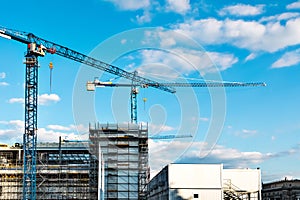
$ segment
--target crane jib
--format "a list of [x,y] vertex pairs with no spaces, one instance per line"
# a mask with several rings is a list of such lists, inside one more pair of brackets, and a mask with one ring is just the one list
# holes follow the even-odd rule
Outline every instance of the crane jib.
[[[10,38],[23,43],[28,44],[33,42],[37,45],[42,45],[46,47],[47,52],[54,54],[54,53],[66,58],[72,59],[73,60],[90,66],[112,74],[121,77],[131,80],[134,79],[135,82],[142,83],[156,83],[155,81],[139,76],[112,65],[103,62],[68,48],[46,40],[38,37],[31,33],[16,31],[8,29],[1,27],[0,30],[2,35],[6,37],[12,37]],[[170,87],[157,85],[158,84],[154,84],[150,87],[153,87],[167,92],[174,93],[175,89]]]
[[29,34],[30,39],[32,40],[39,45],[41,44],[43,45],[48,49],[50,49],[55,50],[55,54],[62,56],[87,65],[101,70],[117,76],[125,78],[129,80],[133,80],[133,78],[135,82],[142,83],[153,83],[151,87],[152,87],[171,93],[175,93],[176,91],[174,88],[157,84],[154,84],[158,82],[136,75],[135,76],[133,72],[128,72],[122,69],[112,65],[96,59],[75,51],[68,48],[40,38],[32,34]]

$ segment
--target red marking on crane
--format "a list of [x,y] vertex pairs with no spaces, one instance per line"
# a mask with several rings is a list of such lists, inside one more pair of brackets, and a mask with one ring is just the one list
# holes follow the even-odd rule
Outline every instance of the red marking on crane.
[[52,53],[50,54],[55,54],[56,53],[56,49],[54,48],[50,48],[46,50],[48,51],[46,52]]

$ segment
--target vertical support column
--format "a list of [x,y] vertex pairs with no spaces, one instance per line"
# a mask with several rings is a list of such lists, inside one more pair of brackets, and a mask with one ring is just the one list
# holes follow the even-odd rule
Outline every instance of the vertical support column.
[[138,90],[136,86],[135,85],[136,81],[135,80],[135,76],[137,75],[137,71],[134,71],[134,75],[132,80],[131,95],[131,123],[133,123],[137,124],[137,98]]
[[131,123],[137,124],[137,92],[138,94],[137,90],[137,87],[133,86],[131,90]]
[[23,137],[23,152],[24,150],[23,159],[24,172],[23,177],[23,200],[36,200],[36,154],[37,132],[37,119],[38,81],[38,61],[37,57],[29,49],[25,57],[26,70],[25,79],[25,131]]
[[149,181],[149,176],[148,178],[149,173],[148,171],[149,167],[148,158],[148,128],[145,130],[142,129],[142,126],[139,131],[139,175],[139,181],[138,179],[139,185],[139,200],[146,200],[147,198],[147,194],[148,190],[147,186]]
[[97,137],[96,138],[97,132],[95,131],[91,131],[93,130],[89,129],[89,134],[90,140],[89,149],[90,153],[89,158],[89,198],[92,199],[97,199],[98,197],[98,193],[101,191],[98,191],[98,187],[99,177],[102,175],[98,173],[100,164],[97,155],[99,155],[99,148],[97,148],[99,145],[99,141]]

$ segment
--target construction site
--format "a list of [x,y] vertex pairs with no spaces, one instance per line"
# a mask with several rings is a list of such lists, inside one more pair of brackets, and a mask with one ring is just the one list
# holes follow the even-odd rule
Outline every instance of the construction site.
[[[89,184],[90,170],[91,163],[90,154],[84,143],[60,142],[55,143],[39,143],[37,146],[36,180],[37,189],[36,192],[36,199],[93,199]],[[23,146],[19,144],[15,144],[12,148],[2,144],[0,151],[1,166],[0,173],[1,179],[0,188],[0,199],[22,199],[23,188],[22,184],[23,174]]]
[[147,185],[150,179],[148,160],[148,127],[147,126],[129,123],[127,124],[98,124],[94,127],[90,127],[91,152],[95,155],[103,156],[104,166],[104,192],[103,199],[147,199]]
[[[66,140],[60,140],[56,143],[38,143],[37,148],[36,179],[36,198],[53,200],[58,199],[147,199],[147,185],[149,181],[148,150],[148,127],[140,125],[128,123],[129,124],[98,124],[90,127],[90,142]],[[0,199],[22,199],[23,159],[23,146],[19,144],[15,144],[12,148],[2,144],[0,151],[1,170],[0,171],[1,180],[0,187]]]
[[[15,40],[26,45],[27,49],[24,63],[26,68],[25,81],[25,127],[23,141],[12,146],[2,145],[0,151],[0,174],[1,178],[0,189],[0,199],[21,199],[25,200],[46,199],[99,199],[112,200],[119,199],[142,200],[147,199],[152,195],[151,199],[156,199],[155,194],[150,193],[156,189],[148,186],[150,179],[148,136],[148,124],[138,123],[137,116],[137,87],[152,87],[170,93],[176,93],[175,87],[242,87],[265,86],[265,83],[242,83],[238,82],[214,83],[160,83],[140,76],[135,72],[129,72],[49,41],[40,38],[31,33],[21,32],[1,27],[0,34],[3,38]],[[89,140],[85,141],[75,140],[69,140],[58,138],[56,143],[37,143],[37,135],[38,81],[39,57],[43,57],[47,54],[55,54],[129,80],[132,84],[116,84],[97,81],[89,82],[87,90],[92,91],[97,87],[131,87],[131,123],[110,123],[102,124],[98,123],[89,125]],[[205,199],[260,199],[260,170],[255,175],[253,191],[246,191],[229,196],[232,187],[225,189],[224,181],[219,182],[217,194],[212,194],[208,186],[201,185],[202,196],[209,197]],[[172,193],[175,188],[170,188],[162,192],[168,193],[163,199],[173,199]],[[194,199],[200,198],[200,194],[193,194]],[[181,197],[177,193],[178,198],[185,199],[186,194]],[[219,172],[214,174],[219,180],[223,179],[217,176]],[[197,171],[193,171],[198,179]],[[253,184],[250,180],[248,184]]]
[[[148,161],[148,125],[127,124],[98,124],[90,125],[89,141],[65,140],[60,140],[56,143],[38,143],[37,148],[36,179],[36,199],[45,199],[49,200],[62,199],[104,199],[108,200],[117,199],[175,199],[179,197],[186,199],[211,196],[209,199],[230,199],[257,200],[261,199],[261,182],[259,169],[236,169],[228,170],[224,169],[222,164],[207,165],[203,164],[171,164],[166,167],[150,181],[150,171]],[[23,147],[19,143],[13,146],[1,145],[0,154],[1,167],[0,172],[1,179],[0,186],[0,199],[22,200],[23,188]]]

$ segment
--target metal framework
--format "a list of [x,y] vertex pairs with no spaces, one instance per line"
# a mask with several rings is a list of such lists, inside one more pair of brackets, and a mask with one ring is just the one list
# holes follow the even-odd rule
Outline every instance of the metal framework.
[[24,150],[24,165],[23,188],[23,200],[36,200],[36,148],[37,134],[36,136],[37,128],[37,111],[38,89],[38,56],[45,56],[44,50],[52,54],[57,54],[63,57],[85,64],[120,77],[121,77],[140,83],[149,83],[153,84],[153,87],[164,91],[173,93],[176,91],[172,88],[157,85],[157,82],[138,76],[134,73],[131,73],[114,66],[95,59],[73,50],[38,37],[31,33],[28,33],[5,28],[0,26],[0,36],[8,39],[12,39],[28,45],[28,49],[26,57],[26,66],[25,109],[25,131],[23,136]]
[[200,82],[184,83],[178,83],[180,82],[171,83],[167,82],[163,83],[152,83],[140,84],[138,83],[134,84],[118,83],[106,82],[102,82],[95,80],[97,81],[92,82],[88,82],[88,84],[94,84],[95,86],[110,87],[132,87],[132,86],[145,88],[150,87],[199,87],[251,87],[266,86],[266,83],[262,82],[245,82],[247,83],[241,82],[210,82],[206,83],[204,82],[198,83]]
[[[89,173],[95,169],[90,169],[90,155],[87,142],[64,142],[60,143],[37,143],[36,163],[36,199],[46,200],[69,199],[82,199],[80,200],[89,199],[96,199],[90,191],[89,178]],[[23,189],[22,191],[23,167],[23,156],[22,158],[23,151],[21,145],[10,147],[0,148],[0,200],[18,200],[22,199]]]
[[23,158],[24,173],[23,182],[23,199],[36,199],[36,154],[37,132],[37,104],[38,82],[38,61],[37,57],[29,49],[28,51],[25,60],[26,67],[25,88],[25,132],[23,136],[24,149]]
[[[54,43],[38,37],[33,34],[5,28],[0,26],[0,36],[8,39],[12,39],[28,45],[28,50],[25,57],[26,61],[26,66],[25,109],[25,130],[23,138],[24,146],[24,165],[23,188],[23,200],[29,200],[27,199],[36,200],[36,164],[37,118],[38,83],[38,56],[45,56],[44,50],[52,54],[56,54],[69,59],[76,61],[112,74],[121,77],[131,80],[133,84],[138,83],[143,86],[148,87],[153,87],[171,93],[175,93],[174,85],[170,84],[162,84],[152,80],[138,76],[136,73],[131,73],[109,64],[103,62],[68,48]],[[253,86],[257,84],[251,84],[236,83],[237,85],[233,86],[233,84],[228,83],[220,83],[216,84],[208,84],[200,86],[191,86],[194,87],[224,87],[247,86]],[[188,86],[176,86],[179,87],[189,87],[194,84],[186,83]],[[136,117],[133,116],[133,122],[136,122]],[[136,98],[132,98],[133,102],[136,103]],[[135,103],[135,107],[133,104],[133,109],[137,107]],[[256,85],[262,84],[260,82]]]
[[226,179],[224,180],[223,181],[223,199],[226,200],[260,200],[260,191],[249,191],[242,189],[241,189],[232,183],[230,179]]
[[10,39],[16,40],[22,43],[29,44],[34,42],[37,46],[42,45],[46,50],[48,52],[52,54],[56,54],[69,59],[79,62],[98,69],[109,73],[138,83],[149,84],[153,87],[167,92],[174,93],[176,92],[174,88],[162,86],[159,85],[158,82],[139,76],[134,73],[128,72],[122,69],[107,63],[101,61],[91,57],[78,52],[63,46],[46,40],[38,37],[31,33],[23,32],[10,29],[0,26],[0,36]]
[[[133,77],[131,87],[131,123],[133,123],[137,124],[137,101],[138,87],[137,89],[136,83]],[[134,78],[137,74],[137,71],[134,71]]]
[[180,87],[251,87],[266,86],[266,84],[262,82],[253,83],[253,82],[248,83],[238,82],[210,82],[206,83],[204,82],[198,83],[200,82],[186,83],[167,83],[169,82],[161,83],[137,83],[133,81],[132,82],[131,84],[125,83],[102,82],[96,79],[93,82],[89,81],[87,83],[87,90],[90,91],[94,91],[96,86],[97,87],[131,87],[131,97],[130,95],[131,101],[130,100],[131,106],[131,122],[136,124],[137,122],[137,103],[138,87],[145,88],[157,86],[155,87],[175,87],[173,88]]
[[90,149],[93,154],[98,155],[99,153],[99,145],[100,145],[105,165],[104,166],[104,180],[105,178],[104,187],[104,200],[113,200],[117,199],[124,200],[140,200],[147,199],[147,186],[149,179],[148,150],[148,126],[146,125],[129,123],[127,124],[97,124],[94,126],[90,126]]

